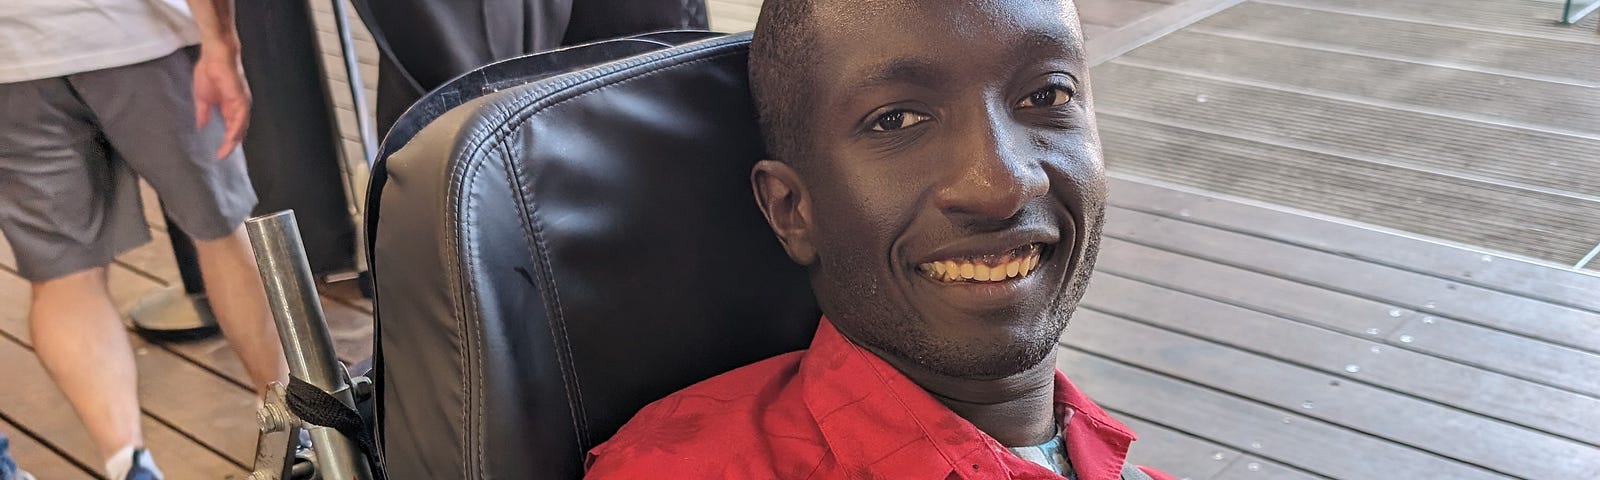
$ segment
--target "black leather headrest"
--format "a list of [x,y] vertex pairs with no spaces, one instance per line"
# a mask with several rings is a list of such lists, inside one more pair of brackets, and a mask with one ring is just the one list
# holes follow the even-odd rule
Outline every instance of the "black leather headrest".
[[746,80],[747,35],[738,34],[656,51],[490,93],[437,116],[375,170],[368,216],[377,310],[379,439],[391,479],[571,479],[580,476],[585,451],[610,436],[643,405],[695,382],[754,361],[806,346],[819,318],[803,271],[788,260],[756,208],[748,181],[750,167],[764,155]]

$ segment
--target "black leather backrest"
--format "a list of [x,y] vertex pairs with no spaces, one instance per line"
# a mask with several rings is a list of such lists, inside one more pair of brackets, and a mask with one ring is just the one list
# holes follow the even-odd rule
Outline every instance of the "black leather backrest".
[[377,308],[380,442],[391,479],[577,479],[586,450],[610,436],[643,405],[695,382],[754,361],[806,346],[819,318],[803,271],[789,261],[755,207],[748,181],[749,169],[763,154],[746,81],[747,34],[712,39],[629,58],[485,95],[440,115],[376,169],[368,216]]
[[475,98],[512,86],[524,85],[541,79],[590,67],[622,58],[721,35],[712,32],[689,30],[674,30],[642,34],[627,38],[596,42],[538,54],[508,59],[486,65],[453,79],[425,94],[404,112],[383,139],[377,157],[384,158],[407,143],[424,127],[445,112]]

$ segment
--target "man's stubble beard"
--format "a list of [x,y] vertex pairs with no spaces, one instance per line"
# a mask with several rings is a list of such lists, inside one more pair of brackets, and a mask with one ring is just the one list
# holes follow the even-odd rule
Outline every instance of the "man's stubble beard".
[[[873,301],[882,290],[875,278],[848,277],[843,286],[846,291],[842,299],[818,299],[825,312],[830,312],[836,326],[842,323],[852,330],[844,333],[854,342],[895,356],[937,373],[957,378],[992,379],[1014,375],[1038,366],[1054,349],[1086,291],[1099,249],[1105,213],[1103,207],[1092,213],[1094,220],[1083,238],[1083,254],[1063,292],[1052,305],[1047,306],[1044,318],[1032,323],[1031,329],[1011,341],[976,344],[973,339],[937,339],[924,328],[926,322],[907,305],[887,305]],[[895,316],[880,325],[857,321],[876,316],[860,314],[883,309],[895,309]]]

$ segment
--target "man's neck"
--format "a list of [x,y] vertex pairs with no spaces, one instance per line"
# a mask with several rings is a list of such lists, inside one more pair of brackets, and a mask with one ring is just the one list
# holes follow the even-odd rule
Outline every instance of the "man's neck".
[[1053,351],[1040,363],[1020,373],[995,379],[973,379],[954,377],[938,373],[916,364],[873,349],[869,349],[916,383],[947,407],[1007,447],[1039,445],[1048,441],[1059,433],[1054,405],[1056,353]]

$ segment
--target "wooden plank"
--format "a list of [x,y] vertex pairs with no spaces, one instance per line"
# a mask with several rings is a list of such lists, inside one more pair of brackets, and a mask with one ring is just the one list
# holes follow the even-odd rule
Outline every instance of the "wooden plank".
[[1230,7],[1238,4],[1244,0],[1186,0],[1160,9],[1142,18],[1099,35],[1089,36],[1086,48],[1091,66],[1097,65],[1163,36]]
[[151,236],[151,241],[119,255],[116,260],[131,269],[153,277],[156,282],[162,285],[174,285],[181,286],[181,278],[176,262],[170,239],[164,228],[158,230],[152,227]]
[[1128,25],[1153,14],[1163,8],[1167,8],[1166,4],[1145,0],[1074,0],[1081,23],[1119,28]]
[[368,314],[372,313],[372,301],[362,296],[357,281],[353,280],[333,282],[318,285],[319,294],[357,309]]
[[[1600,396],[1600,379],[1580,367],[1596,368],[1596,356],[1568,348],[1466,324],[1282,279],[1126,242],[1108,237],[1102,244],[1097,270],[1140,281],[1363,338],[1386,339],[1408,321],[1430,321],[1439,343],[1428,343],[1429,350],[1395,336],[1395,344],[1407,344],[1410,348],[1443,356],[1447,359],[1552,387],[1591,396]],[[1470,347],[1445,344],[1446,339],[1471,340]]]
[[1600,314],[1540,301],[1300,247],[1178,220],[1113,207],[1108,210],[1105,234],[1119,239],[1284,278],[1440,316],[1514,333],[1594,353],[1600,350]]
[[[152,345],[135,335],[130,335],[140,382],[141,406],[145,412],[184,430],[186,436],[192,436],[226,455],[240,466],[253,460],[255,431],[254,409],[256,400],[252,391],[190,363],[194,358],[183,358],[164,348]],[[109,284],[114,304],[128,305],[161,285],[117,264],[109,271]],[[5,301],[0,317],[0,329],[27,345],[29,336],[26,318],[26,302]],[[25,281],[6,271],[0,274],[0,301],[11,295],[26,295],[28,288]],[[190,344],[191,349],[203,345],[226,345],[219,338]],[[227,357],[237,366],[237,358],[228,352]],[[234,367],[242,377],[242,367]],[[205,402],[196,402],[195,398],[205,398]]]
[[1110,411],[1112,415],[1134,431],[1138,438],[1132,445],[1128,454],[1127,462],[1135,465],[1150,466],[1177,477],[1197,480],[1211,478],[1241,456],[1237,450],[1222,446],[1164,426],[1142,420],[1122,412]]
[[1323,290],[1310,286],[1118,240],[1106,237],[1102,242],[1096,270],[1208,298],[1344,333],[1377,339],[1391,332],[1408,318],[1420,317],[1416,312],[1383,303]]
[[[1115,62],[1216,76],[1232,80],[1267,84],[1292,89],[1384,102],[1424,110],[1461,113],[1492,120],[1537,126],[1549,130],[1573,130],[1600,135],[1600,93],[1592,88],[1357,55],[1181,30],[1119,58]],[[1278,68],[1261,68],[1271,64]]]
[[[336,352],[340,358],[349,365],[372,356],[372,320],[369,314],[342,303],[322,298],[322,305]],[[239,359],[227,345],[225,339],[219,336],[196,341],[165,343],[160,348],[170,351],[211,372],[216,372],[240,388],[247,388],[250,384],[248,375]],[[150,291],[159,288],[159,284],[118,265],[110,270],[110,284],[114,301],[124,310]]]
[[[1570,41],[1581,37],[1598,38],[1591,32],[1572,31],[1575,35],[1559,40],[1346,14],[1250,1],[1210,17],[1193,27],[1197,31],[1296,45],[1306,44],[1327,50],[1383,56],[1421,63],[1489,72],[1500,72],[1588,86],[1600,84],[1591,72],[1600,70],[1600,59],[1591,53],[1597,40],[1582,42]],[[1448,6],[1435,14],[1453,11]],[[1415,2],[1384,2],[1397,5]]]
[[1111,27],[1091,24],[1083,24],[1082,27],[1085,39],[1089,41],[1100,38],[1114,31],[1115,29]]
[[1295,469],[1281,465],[1253,456],[1246,456],[1232,463],[1223,471],[1218,473],[1214,478],[1220,480],[1313,480],[1324,478]]
[[[1546,386],[1410,350],[1413,342],[1398,342],[1399,331],[1386,340],[1343,334],[1102,272],[1095,277],[1083,304],[1084,308],[1137,321],[1334,375],[1348,376],[1370,384],[1590,444],[1600,447],[1600,431],[1592,427],[1600,424],[1600,399]],[[1352,375],[1345,369],[1356,364],[1360,374]]]
[[[143,411],[170,424],[225,455],[239,465],[248,464],[254,457],[256,423],[253,413],[256,401],[254,393],[198,367],[169,351],[152,345],[135,335],[130,335],[139,377],[140,404]],[[153,287],[149,280],[120,269],[113,269],[112,279],[114,300]],[[24,304],[9,304],[17,307],[6,309],[18,311],[6,315],[0,329],[20,341],[22,346],[29,346]],[[27,290],[11,286],[23,282],[8,273],[0,273],[1,290]]]
[[1457,282],[1510,293],[1594,312],[1600,312],[1600,275],[1591,275],[1448,245],[1439,242],[1311,214],[1192,190],[1143,178],[1119,175],[1111,180],[1111,204],[1121,208],[1141,211],[1205,225],[1216,228],[1270,239],[1334,254],[1435,276]]
[[[80,464],[96,466],[104,463],[72,409],[31,351],[12,341],[0,338],[0,365],[6,365],[7,383],[11,385],[25,385],[37,387],[0,389],[0,409],[20,427],[37,432],[49,432],[46,441],[65,452]],[[146,443],[158,463],[169,478],[244,478],[241,466],[199,444],[149,415],[145,415],[143,425]]]
[[323,297],[321,301],[335,349],[339,358],[349,365],[371,357],[373,344],[373,321],[371,315],[346,304]]
[[155,230],[164,230],[166,226],[165,219],[157,196],[153,188],[146,182],[142,180],[139,182],[141,203],[147,223]]
[[758,19],[761,6],[758,2],[746,2],[723,0],[708,0],[707,5],[708,14],[712,17],[751,23],[755,23]]
[[1289,410],[1269,406],[1126,365],[1070,348],[1058,349],[1057,366],[1101,405],[1144,418],[1158,418],[1172,428],[1194,434],[1210,441],[1317,474],[1335,478],[1366,479],[1389,478],[1458,480],[1507,478],[1481,468],[1441,457],[1404,445],[1388,442],[1353,430],[1301,415],[1300,409]]
[[251,465],[255,454],[257,427],[255,413],[257,398],[254,393],[195,365],[185,359],[134,336],[132,340],[137,364],[141,405],[147,413],[162,420],[241,465]]
[[1094,311],[1080,311],[1074,316],[1072,330],[1062,338],[1068,346],[1285,409],[1300,408],[1302,414],[1495,471],[1505,475],[1524,475],[1536,478],[1600,478],[1600,447],[1587,445],[1479,415],[1472,414],[1363,383],[1362,373],[1332,375]]
[[[361,301],[337,301],[323,297],[322,304],[336,351],[340,359],[348,364],[354,364],[371,357],[373,324],[370,313],[370,302],[365,302],[366,310],[360,309]],[[144,296],[162,287],[161,283],[149,278],[151,274],[134,271],[128,264],[142,265],[162,271],[161,275],[170,275],[170,284],[177,284],[175,265],[162,266],[161,253],[156,247],[166,248],[164,256],[171,258],[170,248],[153,242],[139,248],[134,258],[123,258],[126,264],[113,264],[108,271],[108,283],[114,303],[124,312]],[[239,359],[227,345],[225,339],[218,336],[199,340],[168,343],[160,346],[244,388],[250,385],[248,375]],[[27,337],[26,312],[28,284],[12,274],[9,278],[0,278],[0,292],[0,305],[18,305],[17,310],[0,308],[0,326],[13,329],[22,339]],[[9,245],[0,237],[0,271],[14,271]]]
[[1387,335],[1391,342],[1407,344],[1414,349],[1483,368],[1496,370],[1535,381],[1551,381],[1553,386],[1592,396],[1600,396],[1600,374],[1600,356],[1568,348],[1529,341],[1525,338],[1460,322],[1451,322],[1426,316],[1411,319]]
[[1164,124],[1157,118],[1134,118],[1103,113],[1097,118],[1108,165],[1113,171],[1134,174],[1412,232],[1555,261],[1574,261],[1590,250],[1600,234],[1600,210],[1594,202],[1423,171],[1404,169],[1371,161],[1312,151],[1266,139],[1244,139]]
[[1410,0],[1402,2],[1387,0],[1257,0],[1266,3],[1314,8],[1380,18],[1389,18],[1419,23],[1446,25],[1483,32],[1494,32],[1563,40],[1570,42],[1600,45],[1600,36],[1596,36],[1593,29],[1572,28],[1556,24],[1561,12],[1559,1],[1545,0],[1486,0],[1466,1],[1444,0]]
[[96,474],[86,470],[42,444],[37,440],[27,435],[19,428],[0,418],[0,435],[4,435],[9,440],[9,454],[18,467],[39,479],[54,480],[58,479],[77,480],[92,480]]
[[[1600,208],[1600,170],[1581,168],[1591,159],[1600,158],[1600,134],[1579,137],[1569,134],[1490,124],[1477,119],[1404,110],[1279,89],[1244,84],[1122,62],[1099,66],[1093,73],[1110,87],[1095,89],[1097,113],[1140,118],[1158,118],[1164,124],[1369,161],[1543,192],[1553,192],[1587,200],[1589,208]],[[1600,107],[1600,90],[1585,95]]]
[[747,22],[719,17],[711,17],[709,24],[710,30],[715,32],[734,33],[753,31],[755,27],[754,22]]

